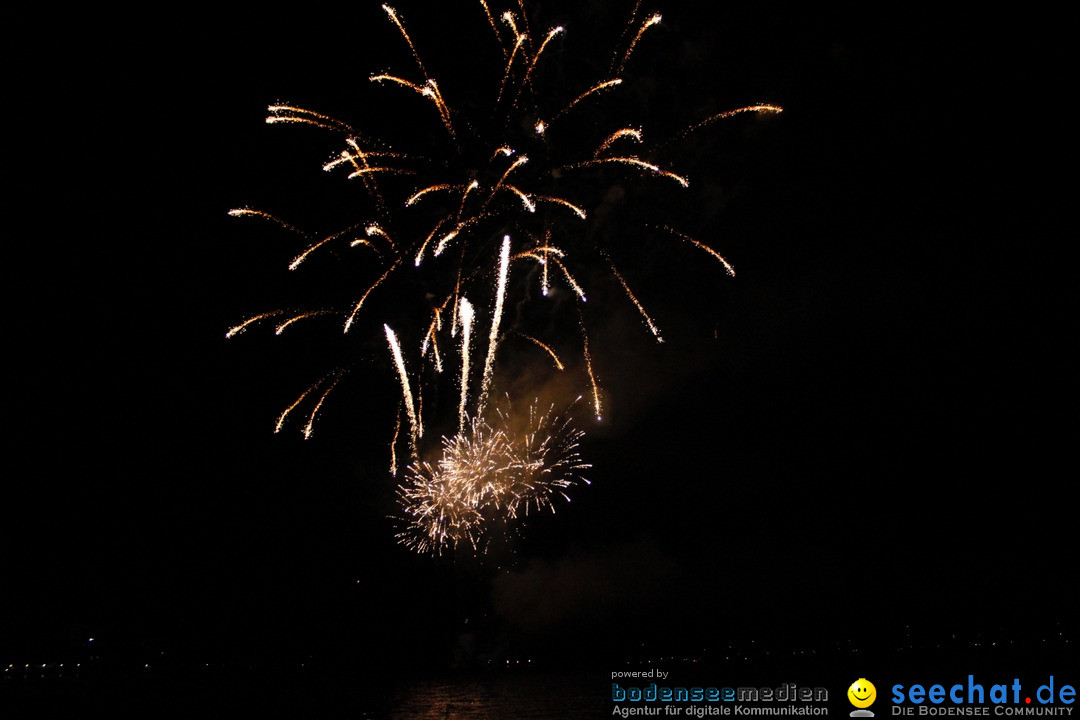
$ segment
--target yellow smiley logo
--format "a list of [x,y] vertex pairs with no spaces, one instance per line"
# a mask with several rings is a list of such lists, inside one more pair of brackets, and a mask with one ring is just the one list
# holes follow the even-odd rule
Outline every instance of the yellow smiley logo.
[[849,686],[847,693],[848,698],[852,705],[857,708],[866,708],[873,704],[876,698],[876,689],[874,685],[864,678],[860,678]]

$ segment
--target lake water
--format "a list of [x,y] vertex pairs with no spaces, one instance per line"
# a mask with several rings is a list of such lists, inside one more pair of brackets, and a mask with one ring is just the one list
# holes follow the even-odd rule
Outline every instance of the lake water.
[[353,720],[569,720],[610,716],[610,685],[601,674],[592,675],[520,672],[401,681],[376,678],[332,676],[289,676],[195,677],[129,676],[122,678],[10,678],[0,684],[0,718],[39,717],[73,718],[90,717],[124,717],[259,718],[349,718]]

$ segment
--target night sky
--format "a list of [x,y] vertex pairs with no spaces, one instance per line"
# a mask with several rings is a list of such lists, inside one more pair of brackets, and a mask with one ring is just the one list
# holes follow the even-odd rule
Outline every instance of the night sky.
[[[1061,17],[967,15],[957,10],[803,8],[793,15],[767,3],[642,5],[665,16],[642,40],[626,68],[627,88],[598,103],[662,138],[720,111],[760,102],[784,106],[781,116],[742,115],[694,132],[666,157],[692,184],[627,211],[667,218],[722,250],[739,272],[734,279],[699,254],[655,251],[656,235],[626,233],[640,296],[666,333],[657,346],[626,299],[611,291],[589,307],[594,361],[608,401],[603,424],[583,424],[591,486],[573,491],[573,503],[529,524],[510,550],[484,561],[418,556],[395,543],[388,446],[400,393],[383,339],[351,348],[359,365],[322,413],[315,436],[304,442],[297,423],[274,435],[275,418],[340,351],[327,324],[292,339],[254,330],[227,342],[224,330],[291,292],[286,264],[304,244],[271,225],[228,217],[229,208],[256,206],[316,232],[364,218],[357,188],[320,170],[332,142],[319,129],[265,125],[266,106],[283,99],[365,127],[409,127],[423,144],[443,140],[437,122],[417,122],[397,92],[369,87],[372,72],[414,72],[406,47],[375,1],[332,11],[297,5],[275,14],[169,9],[131,16],[93,6],[51,17],[8,15],[6,175],[7,466],[0,503],[0,662],[11,663],[85,657],[90,636],[109,657],[135,660],[162,651],[195,661],[284,665],[320,657],[407,671],[525,655],[586,661],[714,652],[731,644],[842,654],[853,648],[885,658],[900,644],[949,641],[966,654],[978,637],[1010,639],[1023,659],[1076,626],[1074,484],[1076,436],[1074,224],[1064,211],[1071,168],[1066,137],[1069,52]],[[406,1],[396,6],[449,100],[478,113],[489,95],[455,74],[497,53],[477,2],[440,14]],[[568,25],[546,83],[570,97],[605,67],[633,2],[538,3],[535,26]],[[599,232],[627,232],[599,216]]]

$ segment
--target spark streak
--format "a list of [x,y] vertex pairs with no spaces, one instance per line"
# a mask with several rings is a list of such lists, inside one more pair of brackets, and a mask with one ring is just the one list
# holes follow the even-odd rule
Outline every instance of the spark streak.
[[584,167],[607,163],[612,163],[623,164],[644,169],[649,171],[654,174],[673,179],[685,188],[689,186],[689,181],[684,177],[672,172],[661,169],[659,166],[642,160],[636,157],[605,157],[601,158],[596,158],[568,166],[566,167],[573,168]]
[[343,332],[347,334],[351,326],[354,321],[357,314],[372,291],[382,283],[396,268],[400,262],[400,258],[389,268],[367,289],[353,308],[346,321]]
[[412,41],[396,12],[390,5],[382,4],[383,9],[398,28],[408,45],[418,67],[426,79],[430,78]]
[[288,319],[277,326],[275,330],[275,335],[281,335],[284,330],[289,326],[300,320],[323,315],[330,314],[329,311],[309,311],[294,316]]
[[320,397],[310,414],[307,422],[304,428],[303,433],[305,439],[310,439],[313,433],[314,422],[317,415],[327,397],[336,386],[342,375],[339,373]]
[[[311,253],[328,243],[344,236],[360,227],[361,223],[329,236],[311,245],[291,261],[288,267],[290,271],[296,270],[306,259]],[[351,245],[356,245],[355,240]]]
[[565,32],[564,26],[557,26],[548,32],[540,47],[535,54],[528,68],[522,81],[522,87],[526,86],[530,81],[533,72],[540,58],[547,46],[554,37]]
[[229,339],[243,332],[249,325],[266,318],[284,314],[285,311],[279,310],[258,314],[231,328],[226,332],[225,337]]
[[496,293],[495,306],[489,334],[488,350],[485,362],[481,390],[480,407],[483,407],[486,396],[490,386],[491,377],[506,291],[508,275],[510,244],[510,238],[507,234],[503,239],[500,257]]
[[411,430],[412,446],[415,450],[417,439],[422,436],[422,427],[416,412],[404,361],[397,338],[389,326],[384,324],[384,329],[399,377],[402,388],[403,398],[410,422]]
[[766,114],[778,114],[783,112],[783,108],[779,106],[768,104],[755,104],[715,114],[693,125],[680,133],[677,137],[681,138],[697,130],[718,120],[729,118],[742,113],[752,112]]
[[556,257],[545,254],[546,261],[554,262],[558,268],[562,271],[566,279],[574,291],[583,303],[587,301],[584,291],[571,274],[565,265]]
[[580,324],[582,334],[583,346],[583,356],[585,360],[593,396],[593,401],[596,418],[598,422],[602,421],[602,415],[601,394],[599,385],[593,367],[591,355],[589,351],[588,336],[584,326],[584,322],[582,320]]
[[735,277],[735,269],[722,255],[712,248],[692,237],[665,225],[662,229],[703,250],[720,262],[731,277]]
[[401,422],[401,409],[400,405],[395,416],[395,426],[393,436],[390,445],[390,451],[391,455],[390,464],[390,475],[395,478],[397,474],[397,463],[396,446],[400,432]]
[[644,319],[649,330],[656,338],[658,343],[663,343],[663,339],[657,326],[632,291],[624,278],[609,257],[608,259],[612,272],[622,286],[627,295]]
[[502,186],[512,172],[522,165],[528,162],[528,157],[523,155],[517,158],[503,174],[498,181],[493,187],[489,195],[488,202]]
[[598,158],[600,154],[607,149],[616,141],[622,138],[627,137],[633,138],[639,145],[642,141],[642,135],[640,131],[632,128],[624,128],[613,133],[604,140],[594,153],[593,158]]
[[567,208],[574,212],[580,219],[585,220],[587,217],[585,210],[578,206],[562,198],[544,195],[535,195],[533,198],[540,201],[551,203],[558,204]]
[[405,202],[405,206],[409,207],[416,203],[422,197],[430,193],[455,189],[458,186],[454,184],[444,183],[442,184],[434,185],[424,188],[410,196]]
[[614,72],[617,74],[622,74],[625,65],[640,39],[647,29],[661,22],[662,18],[661,14],[654,14],[645,21],[631,42],[629,47],[623,56]]
[[462,360],[462,367],[460,379],[459,428],[459,433],[463,430],[465,425],[468,390],[468,381],[470,373],[469,362],[471,335],[474,314],[472,306],[466,298],[462,297],[459,306],[458,316],[462,330],[461,350]]
[[[559,119],[579,103],[590,96],[599,92],[622,84],[623,80],[619,78],[615,78],[597,84],[578,96],[562,109],[553,116],[550,122],[546,123],[545,129]],[[538,135],[543,133],[538,127]]]
[[[502,43],[498,28],[486,0],[479,0],[490,25],[500,46]],[[505,57],[506,52],[505,48],[502,49]]]
[[262,218],[271,221],[285,229],[304,237],[304,233],[292,225],[272,214],[265,212],[248,208],[238,208],[229,210],[227,214],[232,217],[245,217],[249,216]]
[[264,120],[268,124],[306,124],[333,131],[351,133],[353,132],[352,128],[337,119],[307,109],[288,105],[276,104],[268,106],[268,110],[271,114]]
[[322,378],[310,386],[290,405],[281,413],[276,422],[274,432],[276,433],[280,432],[288,415],[294,409],[313,391],[324,382],[325,378]]
[[518,196],[524,206],[528,212],[533,213],[536,211],[536,206],[532,199],[525,193],[515,186],[507,183],[501,186]]
[[532,342],[545,351],[550,356],[554,363],[558,371],[563,371],[565,368],[558,356],[549,346],[533,336],[523,333],[519,333],[519,335]]

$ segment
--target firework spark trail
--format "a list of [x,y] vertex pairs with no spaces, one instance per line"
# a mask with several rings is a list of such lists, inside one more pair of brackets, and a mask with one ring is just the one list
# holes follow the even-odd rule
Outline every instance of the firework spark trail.
[[517,334],[532,342],[548,353],[548,354],[552,359],[558,371],[563,371],[565,368],[558,356],[549,346],[538,339],[528,334],[519,332]]
[[456,133],[452,122],[450,110],[441,93],[435,80],[428,79],[425,90],[422,94],[432,99],[435,103],[440,113],[444,125],[452,138],[456,138]]
[[[349,234],[355,231],[366,223],[357,223],[343,230],[328,236],[310,245],[302,252],[293,259],[288,266],[289,271],[295,270],[306,260],[309,255],[326,244]],[[354,246],[360,242],[354,240],[350,245]],[[365,242],[364,244],[371,245]]]
[[439,352],[437,339],[433,338],[431,347],[435,363],[435,372],[441,374],[443,371],[441,357]]
[[318,380],[306,389],[291,405],[287,406],[279,416],[276,422],[274,432],[276,433],[280,432],[284,425],[285,421],[290,413],[305,400],[305,398],[309,395],[326,380],[326,376]]
[[553,254],[558,257],[562,257],[566,254],[560,248],[548,245],[543,245],[528,249],[511,257],[511,261],[526,258],[533,259],[544,264],[547,254]]
[[459,223],[461,221],[461,217],[464,211],[466,201],[471,192],[479,188],[479,184],[477,181],[473,180],[464,190],[456,215],[456,219]]
[[343,332],[348,333],[353,322],[357,314],[372,291],[377,287],[397,268],[400,263],[400,259],[398,259],[368,288],[354,307],[345,322]]
[[397,474],[397,461],[396,446],[400,432],[401,422],[401,407],[400,403],[395,416],[395,426],[393,436],[390,445],[390,475],[395,478]]
[[479,0],[488,21],[494,33],[497,42],[502,50],[504,57],[505,57],[507,53],[505,47],[503,47],[502,40],[497,25],[488,5],[486,0]]
[[622,46],[630,32],[632,31],[640,10],[642,0],[636,0],[618,41],[616,45],[616,49],[613,53],[609,67],[609,72],[614,72],[619,57],[617,48]]
[[[381,212],[385,212],[385,202],[380,192],[374,175],[361,171],[370,170],[371,166],[368,162],[368,156],[352,137],[345,140],[354,151],[353,155],[342,150],[342,158],[350,163],[355,171],[347,177],[351,178],[360,177],[366,189],[374,199]],[[328,164],[323,167],[323,171],[330,171],[332,165]]]
[[431,80],[411,39],[396,12],[390,5],[382,4],[383,9],[398,28],[408,45],[415,61],[418,67],[426,80]]
[[622,84],[623,80],[619,78],[616,78],[599,83],[577,97],[561,110],[554,115],[547,123],[538,123],[537,130],[537,134],[543,134],[555,121],[559,119],[579,103],[585,99],[599,92]]
[[669,139],[655,146],[654,152],[659,152],[674,142],[684,139],[693,132],[716,121],[728,118],[745,113],[778,114],[783,112],[783,107],[769,104],[755,104],[715,114],[681,131]]
[[389,81],[397,84],[412,90],[421,96],[425,96],[425,87],[414,83],[398,76],[384,73],[370,76],[368,81],[381,83],[385,81]]
[[515,107],[524,88],[530,84],[532,75],[539,60],[544,51],[552,39],[556,36],[562,34],[566,29],[562,26],[556,26],[548,32],[540,47],[534,55],[527,69],[518,91],[518,95],[514,102]]
[[442,191],[446,191],[456,189],[459,185],[447,183],[442,183],[424,188],[416,192],[405,201],[405,206],[409,207],[416,203],[421,198],[430,193]]
[[581,311],[579,306],[579,324],[581,331],[583,346],[583,356],[585,360],[586,368],[589,378],[593,396],[593,402],[596,418],[598,422],[602,421],[602,411],[600,387],[593,369],[592,359],[589,351],[588,336]]
[[542,296],[547,297],[550,289],[549,278],[549,266],[548,259],[549,251],[544,249],[543,256],[539,259],[542,265],[541,284]]
[[783,112],[783,108],[779,106],[768,104],[755,104],[715,114],[693,125],[680,133],[676,138],[682,138],[694,131],[718,120],[725,119],[743,113],[753,112],[757,113],[776,114]]
[[411,440],[414,453],[418,438],[423,436],[423,430],[416,411],[402,353],[396,336],[388,325],[383,324],[387,339],[401,383],[404,401],[410,422],[411,430]]
[[515,186],[508,183],[505,183],[501,186],[516,195],[521,201],[526,210],[531,213],[535,213],[536,209],[536,206],[530,196]]
[[436,308],[435,316],[432,320],[421,344],[421,357],[423,357],[427,354],[427,350],[434,337],[436,330],[438,316],[438,312]]
[[459,298],[461,298],[462,264],[458,263],[457,274],[453,295],[454,301],[452,306],[451,329],[451,338],[455,337],[458,325],[459,305]]
[[419,85],[400,77],[388,74],[377,74],[369,77],[369,81],[381,83],[385,81],[389,81],[414,91],[434,104],[444,125],[451,136],[456,138],[456,134],[452,123],[450,110],[438,88],[437,83],[432,79],[428,78],[423,86]]
[[358,238],[350,241],[349,247],[356,247],[363,246],[371,249],[383,260],[383,253],[372,243],[364,238]]
[[527,11],[525,7],[524,0],[517,0],[518,8],[521,14],[522,20],[525,25],[527,36],[531,31],[529,25],[529,20]]
[[449,243],[457,237],[465,229],[477,223],[488,216],[487,212],[467,219],[458,223],[455,229],[445,235],[440,241],[432,254],[437,257],[441,255]]
[[285,314],[285,310],[276,310],[259,314],[252,317],[229,329],[225,335],[226,339],[230,339],[243,332],[250,325],[254,323],[267,318]]
[[409,175],[416,174],[416,171],[398,168],[388,167],[370,167],[359,168],[348,176],[349,179],[372,175],[376,173],[382,173],[400,175]]
[[534,195],[531,199],[551,203],[558,204],[567,208],[576,214],[579,218],[583,220],[587,219],[587,215],[584,209],[562,198],[544,195]]
[[419,267],[423,259],[425,251],[433,238],[442,228],[448,220],[448,218],[443,218],[435,225],[422,243],[420,243],[419,248],[414,259],[414,266]]
[[345,165],[356,167],[358,161],[364,162],[366,158],[379,158],[393,160],[409,160],[410,156],[400,153],[383,150],[365,150],[360,147],[355,137],[347,136],[343,139],[354,151],[341,150],[335,158],[326,162],[322,166],[323,172],[329,172]]
[[511,75],[512,68],[519,51],[526,40],[524,35],[517,34],[515,28],[515,42],[508,56],[505,69],[496,100],[496,104],[500,103],[504,94]]
[[656,175],[673,179],[685,188],[689,186],[689,181],[684,177],[672,172],[664,170],[658,166],[635,157],[601,157],[565,166],[569,169],[586,167],[609,163],[623,164],[644,169]]
[[512,163],[495,184],[489,194],[484,206],[486,208],[487,205],[504,184],[509,175],[522,165],[530,161],[527,156],[521,155]]
[[662,229],[691,244],[703,250],[720,262],[731,277],[735,277],[735,269],[723,256],[711,247],[686,234],[664,225]]
[[308,247],[300,254],[294,258],[287,268],[290,270],[296,270],[303,261],[313,252],[324,245],[339,237],[341,233],[335,235],[329,236]]
[[333,171],[338,167],[346,164],[352,167],[353,171],[347,177],[348,179],[359,178],[374,201],[379,212],[384,217],[387,213],[387,207],[376,181],[376,172],[384,172],[391,174],[415,174],[403,168],[374,167],[368,162],[368,158],[377,158],[391,160],[402,160],[408,157],[399,153],[377,150],[366,151],[360,147],[356,139],[348,136],[344,141],[353,149],[353,153],[343,149],[337,158],[324,164],[322,168],[325,172]]
[[271,114],[267,116],[265,120],[266,124],[305,124],[336,132],[356,133],[350,126],[334,118],[303,108],[282,104],[268,105],[268,110]]
[[426,357],[430,346],[435,364],[435,372],[441,374],[443,370],[442,365],[441,358],[438,347],[438,338],[437,333],[441,329],[440,308],[434,308],[434,316],[427,332],[421,344],[421,358]]
[[396,249],[395,243],[389,234],[378,224],[370,224],[365,228],[365,232],[368,237],[380,237],[384,239],[390,247],[392,249]]
[[512,11],[505,11],[500,17],[510,28],[515,37],[525,37],[525,35],[518,30]]
[[305,439],[310,439],[313,433],[315,419],[318,413],[330,392],[336,387],[341,377],[342,373],[338,372],[329,386],[322,394],[309,415],[308,420],[303,431],[303,435]]
[[661,14],[654,14],[645,21],[631,42],[629,47],[612,73],[617,75],[622,74],[626,63],[629,59],[638,42],[649,27],[660,23],[662,18]]
[[545,253],[545,261],[554,263],[563,273],[570,286],[582,302],[586,302],[587,298],[582,288],[571,274],[567,267],[556,257],[549,253]]
[[472,304],[464,296],[456,306],[462,330],[461,350],[462,360],[462,367],[460,379],[459,432],[464,430],[466,414],[468,391],[468,380],[470,373],[469,363],[471,335],[474,314]]
[[545,228],[545,239],[543,247],[543,255],[541,259],[542,267],[541,287],[543,296],[548,297],[550,287],[549,282],[549,268],[548,257],[551,251],[550,247],[551,237],[551,232],[550,228]]
[[489,341],[487,355],[485,361],[479,406],[482,410],[490,387],[491,377],[505,297],[508,277],[510,246],[510,236],[505,234],[500,255],[498,277],[496,287],[496,296],[493,317],[489,333]]
[[460,223],[455,229],[444,235],[434,250],[433,255],[437,257],[440,256],[445,249],[448,243],[458,236],[462,227]]
[[657,340],[658,343],[663,343],[663,339],[658,328],[630,288],[628,284],[609,257],[607,257],[612,272],[623,288],[626,294],[640,313],[646,323],[647,327]]
[[334,314],[330,311],[308,311],[294,316],[279,324],[275,329],[275,335],[281,335],[286,328],[300,320],[330,314]]
[[303,237],[306,237],[305,233],[292,225],[272,214],[265,212],[249,208],[238,208],[229,210],[227,214],[232,217],[259,217],[270,221],[291,232],[293,232]]
[[631,128],[623,128],[609,135],[601,144],[593,154],[593,158],[597,159],[602,152],[606,150],[616,141],[625,137],[633,138],[639,145],[642,141],[642,131]]

